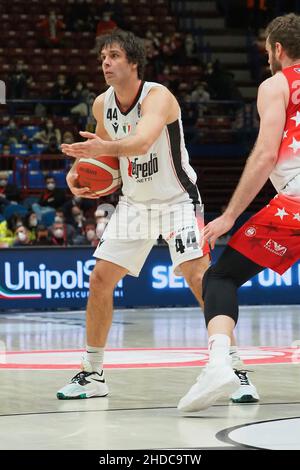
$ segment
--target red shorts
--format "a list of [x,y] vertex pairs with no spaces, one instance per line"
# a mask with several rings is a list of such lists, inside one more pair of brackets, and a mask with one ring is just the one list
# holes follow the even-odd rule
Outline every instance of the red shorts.
[[264,267],[270,268],[281,275],[300,258],[300,203],[291,200],[280,194],[271,200],[269,204],[251,218],[233,235],[227,244],[256,263]]

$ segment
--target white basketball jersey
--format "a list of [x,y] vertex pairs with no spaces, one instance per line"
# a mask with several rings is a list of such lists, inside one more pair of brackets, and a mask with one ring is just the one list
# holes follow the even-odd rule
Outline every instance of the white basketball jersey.
[[[134,202],[139,202],[171,201],[178,202],[191,200],[195,203],[201,202],[196,183],[197,176],[189,163],[189,157],[185,145],[181,118],[180,114],[178,119],[172,123],[164,127],[161,134],[146,154],[120,158],[120,167],[123,184],[122,190],[124,195]],[[133,134],[141,117],[141,107],[143,100],[152,88],[162,86],[153,82],[142,82],[138,93],[132,105],[127,112],[122,112],[119,108],[113,87],[108,88],[105,94],[104,107],[104,126],[112,140],[118,140]]]

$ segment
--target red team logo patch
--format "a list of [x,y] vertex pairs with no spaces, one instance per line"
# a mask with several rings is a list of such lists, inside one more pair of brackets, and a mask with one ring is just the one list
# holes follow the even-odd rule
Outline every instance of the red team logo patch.
[[252,227],[247,228],[245,232],[245,235],[248,237],[254,237],[256,234],[256,228],[251,226]]

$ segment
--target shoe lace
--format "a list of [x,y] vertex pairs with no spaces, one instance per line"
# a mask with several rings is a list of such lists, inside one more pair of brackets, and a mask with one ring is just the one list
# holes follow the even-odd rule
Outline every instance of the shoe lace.
[[241,385],[250,385],[249,380],[247,376],[247,372],[250,372],[247,370],[236,370],[235,368],[235,373],[239,379]]
[[79,383],[85,381],[86,378],[93,374],[92,372],[88,372],[82,371],[78,373],[71,379],[71,383]]

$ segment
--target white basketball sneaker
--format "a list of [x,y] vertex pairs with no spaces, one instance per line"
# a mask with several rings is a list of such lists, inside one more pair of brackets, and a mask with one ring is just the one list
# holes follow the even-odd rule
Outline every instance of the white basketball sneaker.
[[237,403],[254,403],[259,401],[259,396],[256,388],[254,384],[250,380],[247,375],[248,371],[244,370],[239,370],[235,369],[234,371],[239,380],[240,384],[239,388],[232,394],[230,398],[232,402]]
[[231,364],[224,363],[216,365],[208,364],[197,379],[196,383],[191,388],[183,398],[179,402],[178,407],[179,411],[192,412],[203,410],[214,404],[218,399],[224,396],[228,396],[239,388],[240,383],[239,379],[232,369]]
[[82,366],[82,371],[76,374],[71,380],[69,384],[60,389],[57,393],[57,398],[61,400],[74,399],[84,399],[94,397],[104,397],[109,393],[108,387],[105,381],[103,370],[102,369],[101,375],[97,372],[92,371],[91,364],[87,361],[83,361]]

